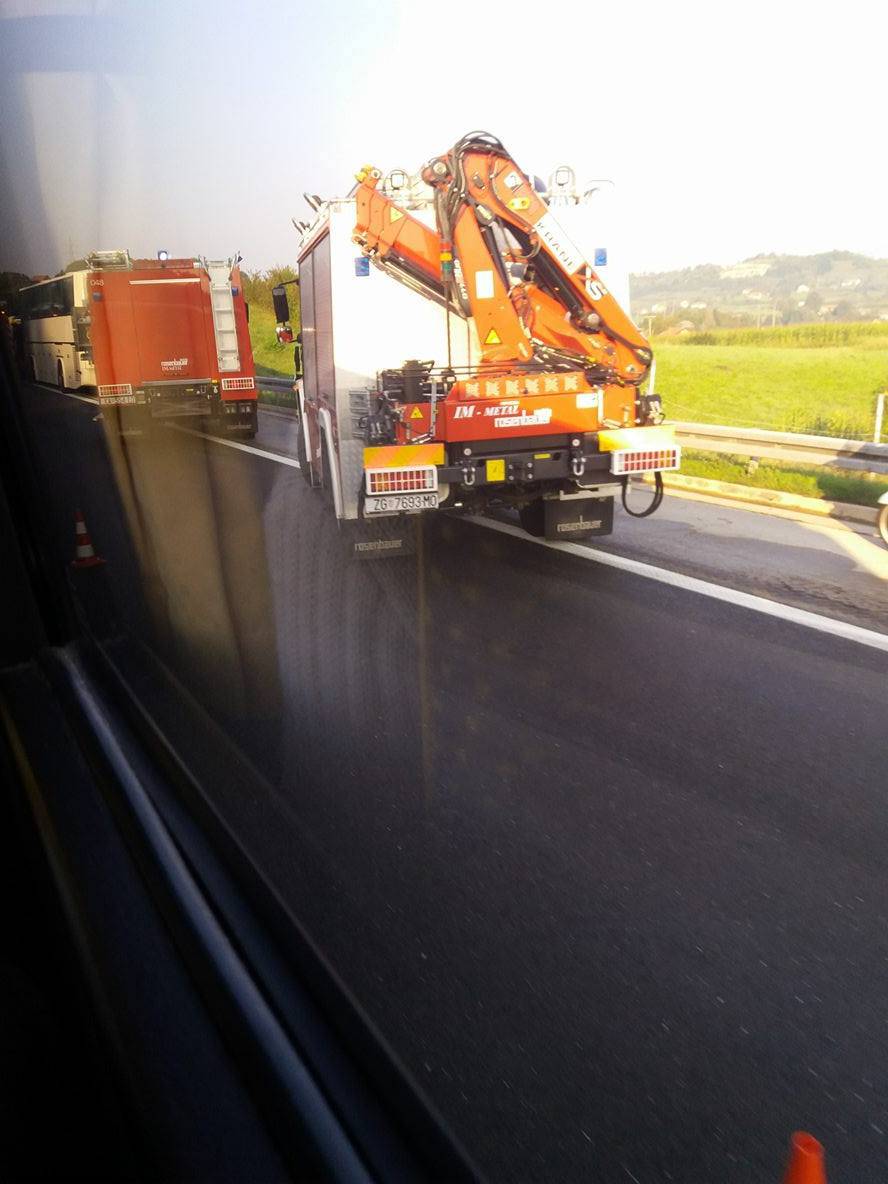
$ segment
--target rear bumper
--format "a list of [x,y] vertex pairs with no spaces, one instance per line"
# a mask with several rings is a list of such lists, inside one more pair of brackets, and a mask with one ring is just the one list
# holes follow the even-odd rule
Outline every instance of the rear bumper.
[[585,487],[598,484],[621,483],[628,474],[678,469],[680,462],[680,452],[671,429],[641,428],[616,431],[589,432],[566,436],[494,442],[487,440],[448,446],[448,463],[437,468],[440,483],[468,485],[475,488],[488,485],[519,486],[568,480]]
[[[475,511],[495,506],[513,506],[523,510],[536,503],[540,521],[527,529],[556,539],[572,532],[610,533],[613,497],[620,496],[629,477],[679,468],[680,452],[670,428],[647,427],[496,441],[485,440],[450,443],[435,442],[369,447],[364,450],[364,479],[361,494],[363,516],[421,512],[436,508]],[[592,520],[579,505],[559,504],[592,499],[597,503]]]
[[146,408],[151,416],[159,418],[196,417],[220,415],[233,426],[242,420],[251,422],[255,419],[257,400],[254,379],[224,380],[230,383],[251,382],[252,386],[229,387],[223,393],[210,379],[181,383],[145,383],[139,386],[123,383],[98,386],[97,392],[100,405],[108,407],[117,406],[136,406]]
[[97,389],[100,404],[104,406],[126,406],[131,405],[148,407],[152,415],[159,414],[166,416],[209,414],[214,396],[214,388],[209,379],[183,383],[144,383],[137,385],[128,383],[100,384]]
[[116,384],[100,384],[97,388],[97,393],[100,405],[109,407],[145,404],[146,400],[144,392],[137,392],[129,383],[118,383]]
[[534,442],[532,447],[492,447],[493,442],[485,441],[472,447],[470,455],[462,455],[464,448],[450,448],[450,463],[439,467],[439,479],[442,483],[467,485],[476,488],[489,485],[508,486],[582,478],[603,481],[610,480],[610,456],[602,453],[581,438],[577,447],[562,437]]

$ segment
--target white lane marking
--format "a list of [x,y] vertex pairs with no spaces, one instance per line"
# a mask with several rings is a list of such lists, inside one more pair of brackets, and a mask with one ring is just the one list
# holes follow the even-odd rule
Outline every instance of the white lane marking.
[[[490,519],[473,517],[466,520],[485,528],[499,531],[522,540],[569,554],[715,599],[887,652],[888,648],[888,635],[778,602],[610,553],[588,549],[572,543],[555,543],[529,535],[519,528]],[[299,461],[237,441],[226,440],[192,429],[169,423],[169,428],[188,434],[201,437],[221,445],[241,450],[290,467],[300,468]],[[96,399],[48,388],[85,402],[99,403]]]
[[244,451],[287,466],[298,468],[302,467],[298,461],[285,455],[269,451],[237,441],[223,439],[219,437],[193,429],[183,427],[173,423],[166,423],[168,428],[190,435],[203,438],[215,443],[228,447]]
[[[190,428],[168,422],[165,426],[184,433],[204,438],[225,446],[245,451],[256,455],[297,469],[301,467],[298,461],[281,454],[271,452],[237,441],[227,440]],[[72,398],[84,403],[100,405],[100,399],[81,395],[68,391],[63,391],[56,387],[46,385],[45,389],[57,394]]]
[[678,588],[699,594],[877,649],[888,652],[888,635],[768,599],[628,558],[583,547],[575,543],[552,542],[527,534],[519,528],[496,520],[474,517],[467,520],[485,528],[504,533],[528,542],[622,570]]

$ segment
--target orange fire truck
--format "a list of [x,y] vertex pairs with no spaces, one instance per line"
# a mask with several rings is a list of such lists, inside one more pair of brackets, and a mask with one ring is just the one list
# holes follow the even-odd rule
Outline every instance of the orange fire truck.
[[[357,174],[357,185],[344,200],[308,199],[316,214],[312,222],[296,224],[303,237],[298,257],[301,310],[300,456],[306,480],[326,491],[339,519],[369,521],[440,509],[479,513],[497,506],[516,509],[528,532],[560,540],[607,534],[612,528],[614,501],[634,475],[653,475],[648,513],[662,500],[662,471],[678,467],[680,453],[656,395],[643,389],[653,364],[650,346],[610,292],[583,245],[574,242],[558,207],[574,200],[529,179],[494,136],[472,132],[413,178],[398,169],[386,175],[368,165]],[[283,340],[290,331],[284,290],[276,290],[276,312]]]
[[23,288],[15,299],[18,353],[27,375],[35,381],[52,383],[63,390],[94,386],[102,407],[133,407],[141,420],[200,416],[229,433],[251,438],[257,427],[257,389],[248,326],[248,313],[236,260],[171,259],[162,254],[157,260],[131,259],[127,251],[101,251],[87,256],[85,267]]

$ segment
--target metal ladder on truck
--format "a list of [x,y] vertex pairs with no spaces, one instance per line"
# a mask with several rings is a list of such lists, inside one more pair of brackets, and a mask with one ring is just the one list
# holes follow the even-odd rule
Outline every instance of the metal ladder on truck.
[[207,261],[205,265],[209,277],[211,306],[216,346],[218,365],[220,373],[236,371],[240,369],[240,361],[233,299],[231,287],[231,261]]

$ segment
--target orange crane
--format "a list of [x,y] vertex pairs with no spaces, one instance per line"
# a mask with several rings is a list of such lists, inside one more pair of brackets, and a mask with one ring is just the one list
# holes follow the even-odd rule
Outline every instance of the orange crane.
[[356,239],[366,253],[391,267],[417,271],[433,282],[440,280],[455,311],[475,319],[484,366],[503,367],[504,373],[534,359],[558,372],[573,371],[593,384],[600,381],[637,389],[648,372],[652,358],[650,346],[552,216],[546,204],[497,139],[483,133],[475,133],[460,140],[448,154],[432,159],[422,171],[422,179],[434,189],[437,233],[410,215],[379,189],[380,170],[367,166],[358,173]]
[[[339,518],[369,519],[441,508],[477,512],[493,506],[514,507],[527,531],[551,538],[584,537],[612,530],[613,502],[635,474],[653,474],[654,488],[646,513],[656,509],[662,497],[662,470],[678,468],[680,453],[656,395],[641,390],[651,371],[652,348],[558,221],[547,199],[494,136],[476,131],[425,165],[420,174],[421,196],[407,184],[389,184],[379,169],[365,165],[350,196],[327,203],[311,199],[317,218],[303,229],[300,263],[304,349],[309,351],[299,399],[306,478],[330,489]],[[411,289],[436,307],[442,331],[438,345],[424,346],[430,334],[410,329],[414,314],[395,295],[395,287]],[[362,416],[355,359],[366,356],[368,334],[380,358],[368,383]],[[365,266],[349,269],[339,236],[349,218],[350,241],[359,245]],[[398,285],[367,283],[368,269],[396,278]],[[345,421],[362,424],[360,459]],[[416,360],[425,348],[438,354],[438,364]]]

